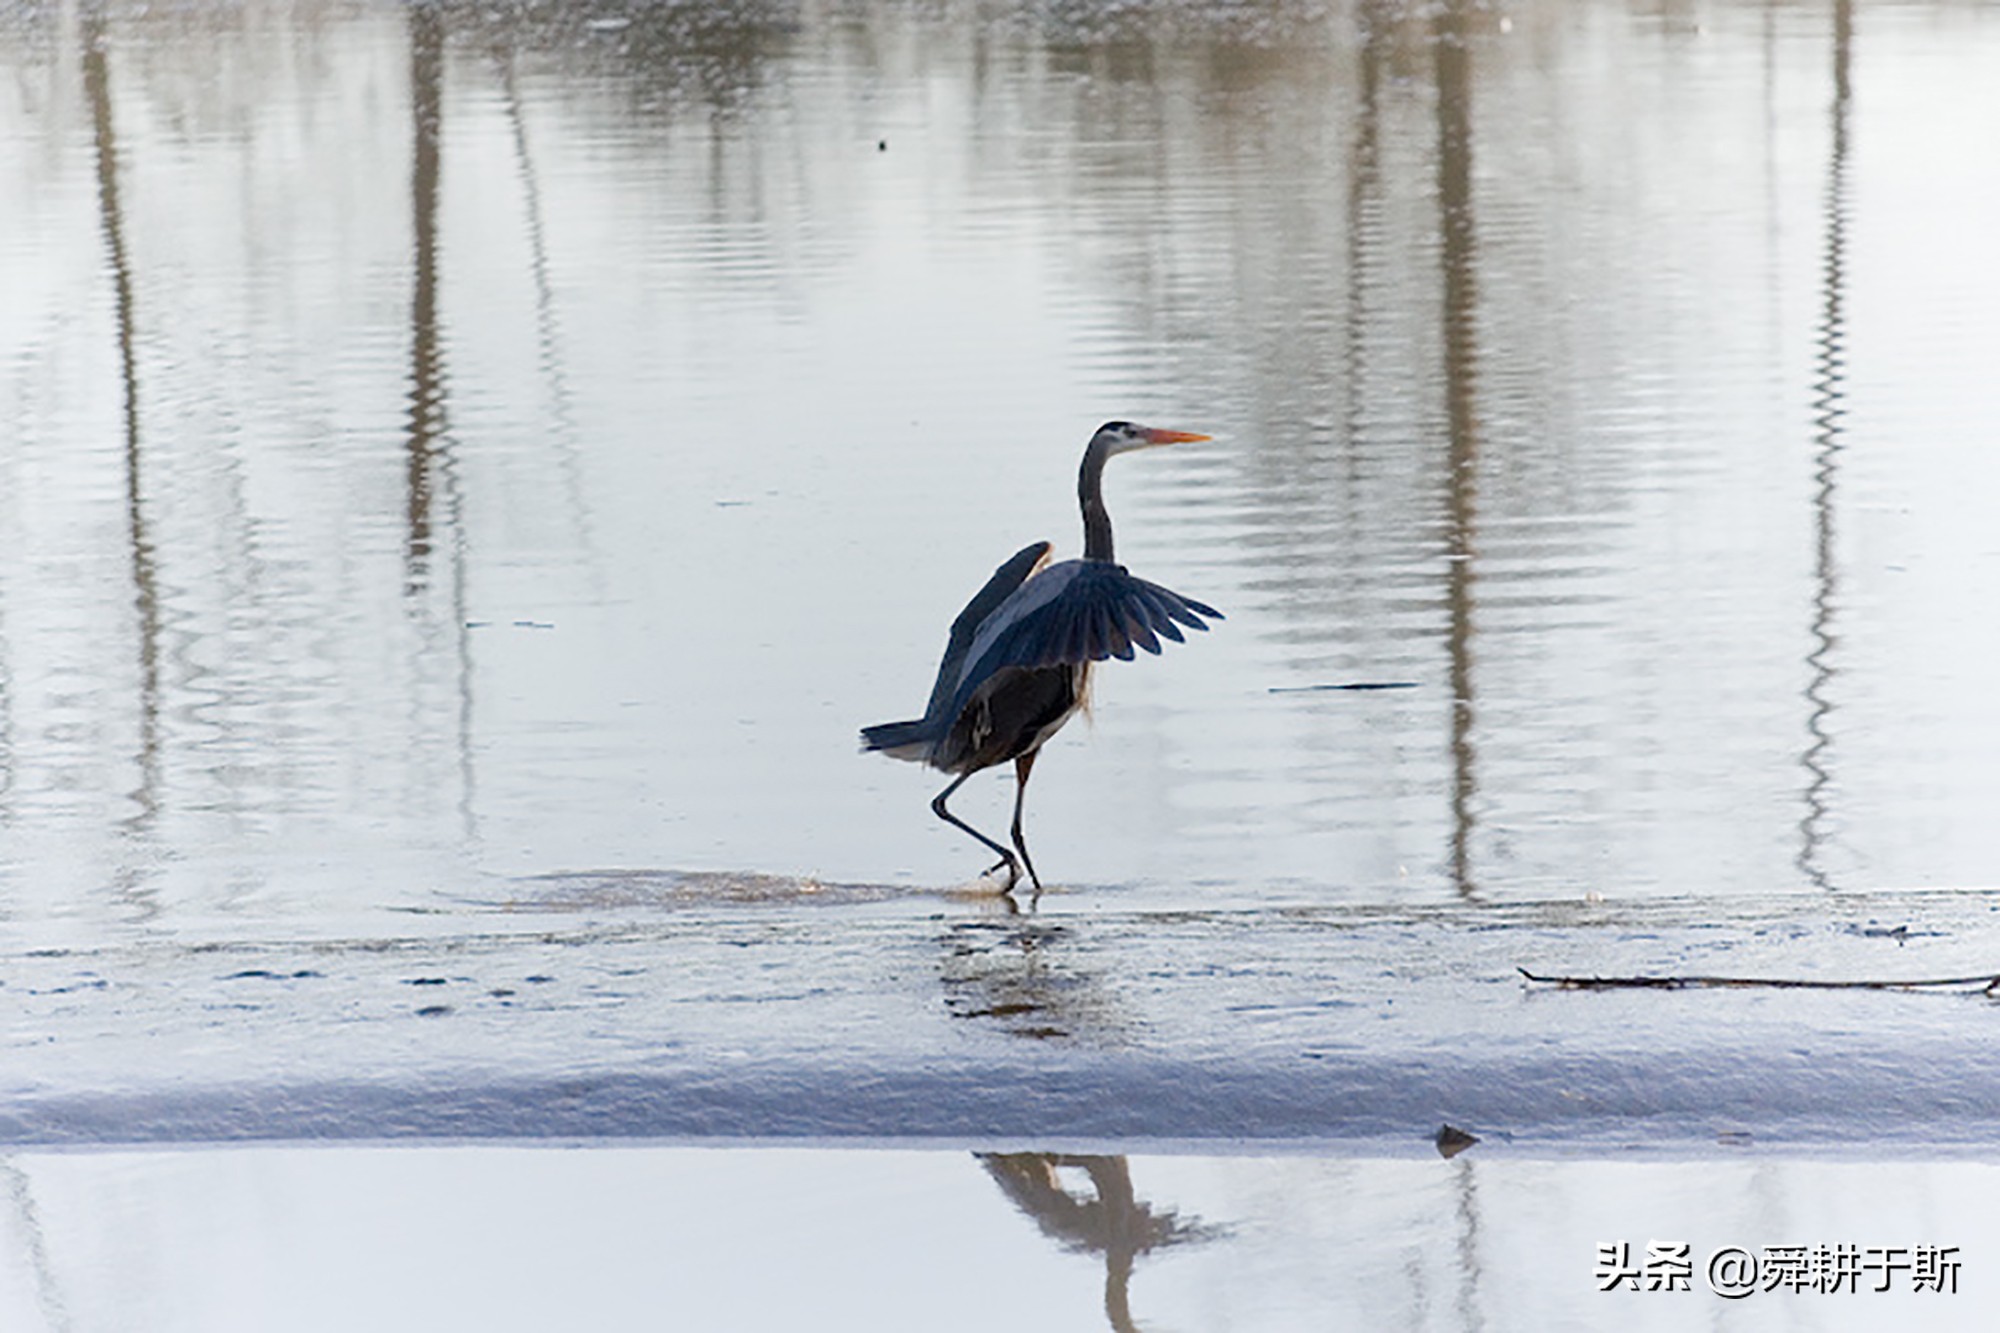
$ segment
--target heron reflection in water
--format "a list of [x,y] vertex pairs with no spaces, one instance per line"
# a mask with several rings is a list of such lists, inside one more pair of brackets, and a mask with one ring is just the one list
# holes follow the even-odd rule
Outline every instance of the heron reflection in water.
[[[879,724],[862,729],[863,749],[927,765],[957,776],[931,803],[937,816],[977,839],[1001,858],[986,873],[1005,869],[1010,892],[1025,868],[1037,895],[1042,888],[1023,839],[1022,812],[1026,784],[1040,748],[1085,703],[1092,664],[1110,657],[1132,660],[1135,646],[1158,655],[1161,637],[1184,642],[1181,626],[1202,631],[1221,612],[1131,574],[1115,561],[1112,528],[1102,495],[1103,465],[1118,454],[1161,445],[1207,440],[1208,436],[1114,421],[1099,427],[1085,450],[1078,478],[1085,542],[1083,558],[1049,565],[1050,542],[1034,542],[1001,565],[955,619],[924,716],[914,720]],[[1012,759],[1017,783],[1009,849],[953,815],[945,802],[972,774]]]
[[[1027,1152],[974,1154],[1005,1195],[1048,1236],[1072,1251],[1102,1255],[1106,1266],[1105,1311],[1111,1328],[1120,1333],[1137,1328],[1130,1311],[1129,1287],[1135,1262],[1142,1255],[1171,1246],[1207,1241],[1227,1234],[1224,1228],[1193,1219],[1184,1221],[1172,1208],[1160,1209],[1137,1198],[1125,1157]],[[1064,1169],[1075,1169],[1088,1177],[1094,1198],[1070,1187],[1063,1178]]]

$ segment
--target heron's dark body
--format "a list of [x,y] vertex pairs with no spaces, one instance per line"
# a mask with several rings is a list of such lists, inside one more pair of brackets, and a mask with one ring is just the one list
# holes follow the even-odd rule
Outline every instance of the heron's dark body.
[[976,690],[938,745],[931,764],[947,773],[963,774],[991,767],[1039,749],[1081,705],[1087,688],[1089,664],[1002,670]]
[[1051,547],[1043,541],[1024,548],[1000,566],[955,619],[923,718],[864,727],[863,748],[959,775],[933,802],[934,812],[1000,853],[1003,865],[1014,866],[1011,852],[951,815],[944,802],[970,774],[1012,760],[1016,763],[1017,785],[1013,839],[1024,863],[1028,860],[1021,828],[1021,803],[1029,771],[1040,748],[1083,705],[1093,663],[1110,657],[1131,660],[1137,647],[1158,655],[1162,638],[1182,641],[1181,626],[1203,630],[1220,612],[1131,574],[1112,559],[1112,529],[1101,498],[1101,468],[1111,454],[1148,443],[1207,438],[1113,423],[1100,428],[1085,455],[1078,482],[1086,536],[1085,558],[1044,566]]

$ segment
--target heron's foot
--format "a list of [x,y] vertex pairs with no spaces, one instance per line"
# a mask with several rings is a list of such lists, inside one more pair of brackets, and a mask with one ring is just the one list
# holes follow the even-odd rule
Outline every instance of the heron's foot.
[[1004,869],[1006,873],[1006,880],[1001,891],[1005,893],[1011,893],[1018,882],[1021,875],[1020,865],[1011,854],[1003,854],[1002,858],[982,871],[982,878],[991,876]]

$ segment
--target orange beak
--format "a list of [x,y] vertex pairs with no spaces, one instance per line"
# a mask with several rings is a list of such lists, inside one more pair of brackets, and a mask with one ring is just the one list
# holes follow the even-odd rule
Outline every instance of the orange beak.
[[1147,428],[1144,433],[1149,443],[1155,445],[1163,445],[1175,443],[1208,441],[1213,438],[1209,435],[1173,430]]

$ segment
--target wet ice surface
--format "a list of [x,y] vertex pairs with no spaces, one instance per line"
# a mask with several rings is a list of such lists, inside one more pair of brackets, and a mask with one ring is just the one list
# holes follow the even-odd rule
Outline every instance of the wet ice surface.
[[1995,1006],[1975,982],[1938,993],[1824,990],[1559,991],[1526,983],[1519,973],[1913,981],[1993,973],[1997,910],[1986,894],[1948,893],[1421,908],[1146,909],[1126,894],[1049,895],[1034,915],[1009,915],[994,896],[935,896],[777,880],[605,874],[510,884],[508,896],[419,918],[406,930],[355,937],[134,940],[115,946],[23,949],[7,957],[5,995],[13,1009],[0,1135],[15,1143],[389,1137],[910,1137],[965,1141],[1325,1141],[1374,1152],[1420,1144],[1444,1121],[1480,1134],[1484,1152],[1610,1150],[1703,1155],[1751,1143],[1793,1152],[1988,1145],[2000,1139],[2000,1082],[1988,1054]]

